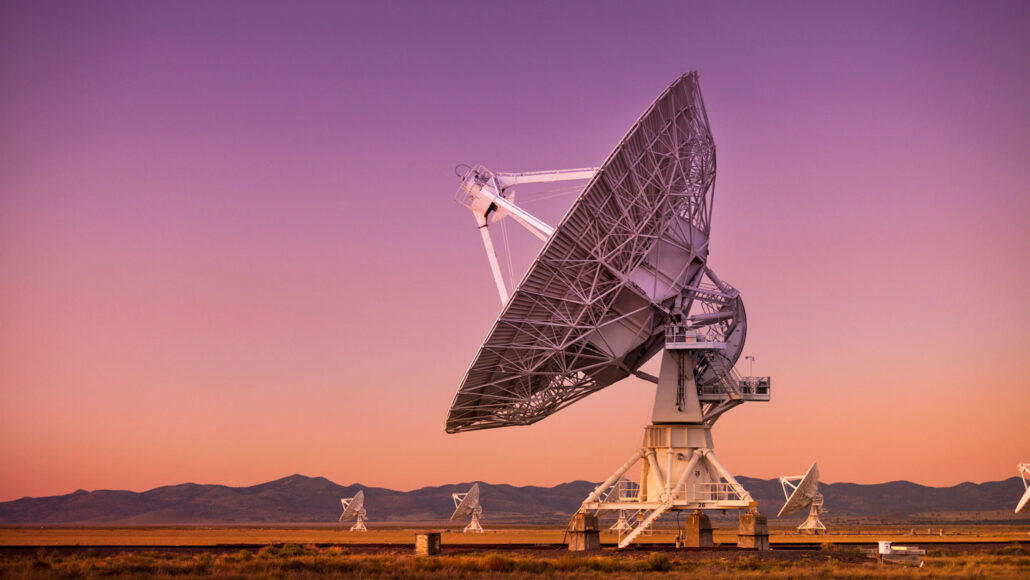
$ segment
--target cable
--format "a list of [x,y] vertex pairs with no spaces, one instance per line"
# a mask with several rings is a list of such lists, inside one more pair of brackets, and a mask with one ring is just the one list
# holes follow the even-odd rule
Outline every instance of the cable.
[[509,241],[506,225],[506,222],[502,219],[500,221],[503,240],[505,248],[505,255],[507,264],[509,279],[509,284],[513,289],[515,286],[515,282],[511,257],[511,247]]

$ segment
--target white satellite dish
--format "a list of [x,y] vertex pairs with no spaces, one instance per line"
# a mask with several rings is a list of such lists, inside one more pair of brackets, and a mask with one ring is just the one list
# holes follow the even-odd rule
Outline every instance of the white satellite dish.
[[352,498],[346,498],[340,499],[344,510],[339,519],[340,524],[356,517],[356,522],[350,529],[350,531],[367,531],[365,521],[366,511],[364,507],[364,497],[363,490],[359,490]]
[[610,532],[619,534],[620,536],[624,533],[632,531],[633,527],[630,522],[634,514],[631,513],[627,510],[618,510],[618,517],[615,523],[608,528]]
[[825,511],[823,506],[824,500],[822,494],[818,491],[819,475],[817,464],[813,463],[807,473],[803,476],[783,476],[779,478],[786,498],[786,502],[776,517],[781,517],[793,513],[806,507],[809,507],[809,515],[805,522],[797,527],[799,532],[808,533],[816,533],[825,532],[826,528],[819,519],[819,515]]
[[1030,502],[1030,464],[1024,463],[1018,465],[1018,470],[1023,481],[1025,491],[1015,509],[1015,513],[1019,513],[1023,511]]
[[[616,501],[635,501],[639,493],[639,486],[637,483],[622,477],[617,484],[611,488],[610,496],[614,495]],[[633,528],[632,523],[638,514],[640,510],[618,510],[618,516],[616,522],[608,528],[610,532],[619,534],[620,538],[623,534],[631,532]]]
[[[747,401],[769,401],[771,388],[768,377],[740,377],[733,368],[743,350],[747,324],[741,293],[716,275],[707,264],[715,177],[715,148],[695,71],[674,81],[645,112],[599,168],[504,174],[479,166],[465,171],[455,199],[474,214],[502,304],[502,311],[471,364],[454,397],[445,424],[448,433],[536,423],[580,399],[632,375],[657,384],[651,425],[645,427],[644,440],[625,464],[586,498],[580,512],[640,510],[640,520],[618,545],[627,546],[665,512],[704,509],[754,509],[758,503],[715,457],[710,429],[722,414]],[[509,217],[545,243],[534,262],[511,294],[504,283],[488,227]],[[515,186],[590,180],[555,228],[514,203]],[[640,465],[639,494],[624,501],[609,491],[635,465]],[[639,370],[660,351],[662,362],[658,378]]]
[[453,493],[452,496],[455,506],[455,510],[450,519],[453,522],[460,521],[465,519],[471,517],[471,521],[463,530],[464,533],[483,533],[484,531],[479,520],[482,513],[482,508],[479,502],[480,493],[478,483],[474,483],[468,492],[464,493]]

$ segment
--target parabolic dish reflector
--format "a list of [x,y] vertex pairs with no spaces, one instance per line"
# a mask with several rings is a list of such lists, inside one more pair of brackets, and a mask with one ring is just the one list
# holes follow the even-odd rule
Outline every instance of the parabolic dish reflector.
[[[669,313],[687,289],[699,292],[707,258],[715,168],[715,149],[698,83],[696,71],[675,81],[629,130],[562,219],[502,311],[467,372],[453,400],[445,425],[448,433],[534,423],[581,398],[629,376],[663,347]],[[726,367],[731,369],[740,350],[730,348]],[[743,342],[744,324],[726,340]],[[698,369],[699,385],[717,371]]]
[[777,515],[778,518],[789,514],[809,506],[813,501],[818,493],[819,475],[817,464],[814,462],[808,471],[797,486]]
[[1023,511],[1030,502],[1030,488],[1025,490],[1025,491],[1015,509],[1015,513],[1019,513]]
[[342,522],[350,519],[356,516],[363,506],[363,501],[364,497],[363,490],[359,490],[347,504],[345,499],[340,501],[344,503],[344,510],[340,517],[339,521]]
[[479,504],[479,488],[477,482],[470,489],[456,508],[450,519],[454,521],[462,520],[471,516],[476,508]]
[[1028,476],[1030,476],[1030,464],[1019,464],[1017,467],[1020,475],[1026,488],[1025,491],[1015,509],[1015,513],[1021,513],[1030,503],[1030,483],[1028,483]]

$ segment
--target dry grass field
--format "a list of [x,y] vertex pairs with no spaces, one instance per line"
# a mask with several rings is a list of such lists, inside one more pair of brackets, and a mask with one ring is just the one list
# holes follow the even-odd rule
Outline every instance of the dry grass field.
[[[736,529],[719,529],[715,539],[728,547],[716,550],[675,550],[661,543],[673,540],[671,530],[643,538],[647,544],[624,552],[608,548],[597,554],[572,555],[560,547],[563,531],[552,529],[497,529],[481,535],[444,532],[442,556],[417,557],[412,554],[413,528],[382,529],[360,534],[333,527],[184,526],[180,527],[0,527],[0,578],[23,579],[50,578],[315,578],[328,577],[371,578],[526,578],[540,576],[567,578],[670,578],[703,576],[717,578],[911,578],[1030,578],[1030,536],[1016,526],[972,526],[945,528],[946,536],[934,535],[908,535],[913,531],[886,527],[845,529],[843,534],[816,537],[795,535],[788,530],[773,530],[773,547],[803,541],[815,542],[810,549],[776,549],[764,552],[731,549]],[[871,543],[882,538],[928,549],[923,568],[880,564],[863,556],[854,542]],[[604,533],[601,540],[612,544],[615,537]]]
[[489,551],[419,557],[399,548],[368,554],[337,546],[321,548],[289,544],[252,550],[225,551],[180,551],[165,549],[130,551],[88,549],[75,551],[37,549],[34,553],[0,553],[0,577],[15,579],[60,578],[273,578],[303,579],[329,577],[368,578],[526,578],[542,576],[560,578],[655,578],[705,577],[716,578],[1023,578],[1030,574],[1030,551],[1025,545],[1013,544],[988,550],[959,550],[935,549],[928,554],[922,567],[877,564],[853,550],[829,548],[812,553],[790,550],[765,552],[731,551],[688,551],[666,552],[640,550],[615,553],[608,551],[591,555],[572,555],[559,550],[498,552]]

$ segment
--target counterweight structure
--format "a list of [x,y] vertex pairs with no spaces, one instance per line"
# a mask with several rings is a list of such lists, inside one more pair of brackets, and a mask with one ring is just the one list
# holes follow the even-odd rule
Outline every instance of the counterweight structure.
[[[710,428],[722,414],[746,401],[769,401],[769,377],[740,377],[733,368],[743,349],[747,326],[741,294],[707,266],[715,174],[715,149],[695,72],[675,81],[641,117],[600,168],[531,173],[499,173],[480,166],[465,171],[456,199],[473,213],[484,243],[502,303],[501,313],[471,365],[454,398],[445,424],[448,433],[534,423],[594,392],[633,375],[657,384],[651,425],[645,428],[643,443],[617,471],[586,498],[580,509],[584,512],[633,512],[641,515],[618,545],[625,547],[668,511],[704,509],[753,509],[758,504],[715,457]],[[545,242],[542,250],[512,294],[505,287],[488,229],[490,224],[510,217]],[[581,179],[590,181],[555,229],[514,204],[515,185]],[[616,484],[638,464],[641,473],[635,496],[614,493]],[[641,366],[661,351],[662,359],[658,378],[641,371]]]

